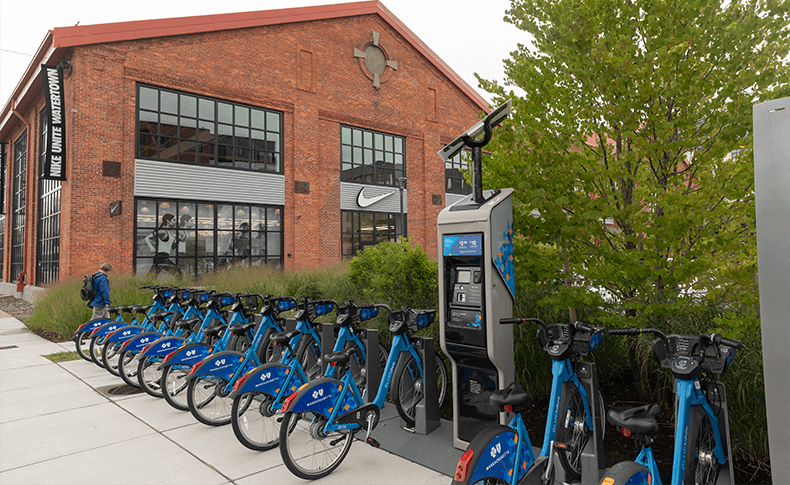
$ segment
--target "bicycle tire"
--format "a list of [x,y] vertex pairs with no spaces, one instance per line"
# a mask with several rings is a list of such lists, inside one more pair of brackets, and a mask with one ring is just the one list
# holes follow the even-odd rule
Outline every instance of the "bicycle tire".
[[119,351],[124,342],[115,341],[103,346],[101,356],[103,367],[115,376],[120,376],[120,373],[118,369],[120,353]]
[[279,419],[282,415],[271,410],[271,406],[274,402],[274,397],[264,393],[252,391],[237,395],[233,400],[231,422],[234,433],[240,443],[249,449],[256,451],[264,451],[272,449],[279,445],[280,425]]
[[249,337],[246,333],[241,335],[233,334],[228,341],[227,345],[226,350],[232,351],[236,351],[242,353],[246,352],[252,342]]
[[104,367],[101,356],[104,345],[104,342],[108,336],[104,335],[102,336],[96,336],[91,339],[89,349],[89,354],[92,362],[103,369]]
[[322,429],[326,421],[326,417],[310,412],[300,412],[296,413],[289,411],[284,416],[280,430],[280,451],[284,463],[291,473],[300,478],[308,480],[320,479],[330,474],[340,465],[347,455],[353,441],[353,431],[347,430],[325,435]]
[[119,374],[123,381],[128,385],[138,388],[140,387],[139,382],[137,378],[137,374],[139,363],[136,357],[138,353],[127,350],[125,350],[120,353],[118,367]]
[[[508,444],[523,443],[525,440],[518,440],[514,428],[499,424],[494,424],[483,429],[474,437],[466,449],[473,450],[471,459],[468,464],[468,470],[463,481],[453,480],[452,485],[497,485],[510,483],[505,479],[510,470],[522,468],[513,465],[516,453],[514,448],[507,448]],[[474,478],[479,475],[483,477]]]
[[[568,406],[564,415],[559,416],[555,437],[556,441],[568,445],[568,448],[556,448],[558,457],[567,478],[573,481],[578,481],[581,477],[582,470],[581,465],[581,457],[585,447],[592,436],[592,431],[585,423],[586,414],[581,395],[575,385],[568,400]],[[603,403],[603,397],[598,389],[597,396],[599,403]],[[604,424],[602,420],[598,425],[599,429],[603,429]]]
[[137,375],[138,382],[140,388],[153,397],[159,398],[163,398],[162,385],[162,372],[159,368],[163,359],[161,356],[148,356],[139,360]]
[[90,344],[91,340],[89,332],[81,332],[74,338],[77,353],[80,357],[89,362],[93,362],[90,356]]
[[[396,374],[392,382],[393,398],[396,409],[408,428],[415,426],[416,407],[424,396],[423,382],[421,369],[419,369],[413,356],[409,355],[404,364]],[[436,358],[437,380],[437,395],[439,408],[442,405],[447,388],[447,374],[442,359]]]
[[605,483],[608,485],[648,485],[652,483],[649,471],[645,466],[631,461],[624,461],[616,464],[607,470],[605,472],[599,483]]
[[190,380],[187,392],[187,399],[189,410],[198,421],[209,426],[221,426],[231,423],[232,401],[227,396],[223,389],[227,384],[227,380],[218,376],[208,375],[200,375]]
[[321,343],[317,341],[312,335],[307,334],[302,336],[298,347],[296,351],[298,359],[304,371],[308,381],[310,381],[321,376],[322,372],[321,366],[322,360],[322,354]]
[[190,374],[191,366],[180,364],[169,365],[162,371],[163,396],[166,402],[176,409],[182,411],[189,411],[189,407],[187,401],[188,382],[186,378]]
[[696,426],[689,426],[689,446],[687,452],[684,483],[692,483],[696,485],[711,485],[716,483],[720,466],[713,452],[716,442],[711,420],[700,406],[698,412],[700,416],[696,421]]
[[[349,363],[349,370],[361,394],[363,394],[367,389],[366,362],[355,355],[351,359]],[[382,376],[385,368],[388,356],[388,351],[386,347],[379,342],[377,356],[379,362],[380,370],[379,375]],[[351,348],[351,346],[347,344],[346,349]],[[349,344],[356,346],[353,342],[349,342]],[[373,389],[369,392],[376,392],[376,389]]]

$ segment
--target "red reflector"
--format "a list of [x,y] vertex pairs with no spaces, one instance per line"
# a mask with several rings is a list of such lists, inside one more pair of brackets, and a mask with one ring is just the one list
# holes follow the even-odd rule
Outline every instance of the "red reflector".
[[153,342],[147,345],[142,349],[141,354],[146,352],[155,342]]
[[332,367],[335,367],[336,366],[336,362],[331,362],[328,364]]
[[298,393],[294,392],[294,393],[290,394],[285,400],[283,404],[282,411],[283,413],[287,412],[290,408],[293,402],[296,398]]
[[199,363],[194,364],[190,370],[190,373],[188,374],[193,374],[197,369],[200,366],[201,362],[197,362]]
[[510,413],[513,411],[513,407],[510,405],[506,405],[504,406],[505,412]]
[[238,391],[242,386],[245,380],[247,379],[248,375],[244,375],[242,378],[238,379],[234,385],[233,389],[233,393],[234,392]]
[[630,437],[631,433],[632,434],[630,430],[625,428],[622,428],[622,434],[627,437]]
[[458,462],[454,476],[454,480],[461,482],[466,480],[469,469],[469,466],[474,454],[474,449],[467,449]]

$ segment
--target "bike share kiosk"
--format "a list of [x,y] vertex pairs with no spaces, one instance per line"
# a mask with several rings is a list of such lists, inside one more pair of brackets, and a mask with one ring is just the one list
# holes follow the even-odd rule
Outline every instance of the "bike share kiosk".
[[453,403],[454,420],[453,425],[454,448],[464,449],[476,434],[489,423],[498,422],[506,425],[512,416],[501,415],[487,400],[492,391],[505,387],[514,380],[513,339],[513,326],[499,324],[500,318],[511,318],[515,291],[512,228],[512,188],[483,192],[481,180],[481,148],[491,140],[491,130],[511,113],[510,99],[440,151],[439,155],[446,161],[468,146],[472,152],[473,193],[441,211],[437,220],[438,242],[441,249],[439,260],[439,288],[440,346],[452,362]]

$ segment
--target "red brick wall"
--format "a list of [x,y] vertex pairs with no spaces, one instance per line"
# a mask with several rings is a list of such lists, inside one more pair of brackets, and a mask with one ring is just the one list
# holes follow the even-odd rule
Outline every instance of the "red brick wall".
[[[72,51],[73,74],[65,81],[67,125],[67,181],[62,186],[61,279],[87,273],[106,260],[121,272],[132,271],[134,209],[135,87],[137,82],[283,111],[285,196],[283,255],[286,269],[323,267],[341,260],[339,168],[339,124],[344,123],[406,137],[408,192],[408,233],[432,255],[436,255],[436,218],[443,205],[432,205],[432,194],[444,194],[444,166],[435,151],[475,122],[479,108],[377,14],[360,17],[77,47]],[[376,89],[352,51],[372,41],[371,31],[380,32],[380,44],[399,69],[382,74],[381,89]],[[32,112],[28,114],[30,126],[28,208],[34,204],[33,185],[38,125]],[[103,160],[121,162],[121,177],[102,177]],[[32,272],[35,254],[34,219],[29,219],[28,242],[31,246],[26,262]],[[123,200],[123,215],[109,218],[109,203]],[[310,182],[309,195],[293,193],[295,181]],[[6,269],[10,260],[10,221],[6,224]]]

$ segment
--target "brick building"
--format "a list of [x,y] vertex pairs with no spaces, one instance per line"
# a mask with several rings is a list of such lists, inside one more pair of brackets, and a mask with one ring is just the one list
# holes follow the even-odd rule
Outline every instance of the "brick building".
[[[278,264],[287,270],[328,266],[368,245],[406,233],[435,255],[437,212],[470,191],[458,172],[462,161],[443,164],[435,152],[472,124],[487,103],[377,0],[338,5],[57,28],[48,32],[33,61],[0,114],[0,138],[4,151],[4,215],[0,217],[0,274],[4,282],[14,282],[25,272],[27,284],[40,285],[90,272],[102,261],[110,261],[119,271],[180,271],[198,274],[234,264]],[[50,76],[60,74],[62,97],[55,101],[56,84],[45,84],[42,65],[53,66]],[[54,162],[63,180],[45,179]],[[56,164],[61,147],[64,165]]]

